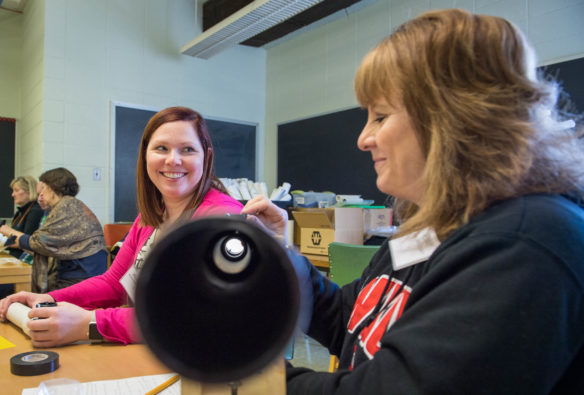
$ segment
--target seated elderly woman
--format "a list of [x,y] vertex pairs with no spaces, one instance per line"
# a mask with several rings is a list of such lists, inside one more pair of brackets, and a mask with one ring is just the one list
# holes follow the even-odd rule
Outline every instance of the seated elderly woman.
[[[20,176],[12,180],[10,184],[12,191],[11,195],[17,208],[11,224],[11,228],[26,234],[30,235],[39,228],[41,219],[43,215],[43,210],[37,202],[37,182],[32,176]],[[15,257],[20,259],[23,254],[23,250],[19,248],[8,248],[8,252]]]
[[65,287],[83,280],[105,272],[107,264],[107,256],[102,226],[94,214],[85,204],[75,197],[80,189],[75,177],[70,171],[64,168],[57,168],[44,172],[39,179],[44,186],[39,196],[51,211],[42,226],[30,236],[5,225],[0,228],[0,232],[8,237],[16,236],[12,246],[34,251],[32,283],[32,290],[36,292],[44,292]]

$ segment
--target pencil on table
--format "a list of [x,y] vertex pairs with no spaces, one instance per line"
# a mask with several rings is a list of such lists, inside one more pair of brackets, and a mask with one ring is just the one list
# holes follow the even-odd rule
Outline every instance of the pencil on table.
[[178,375],[175,375],[170,378],[153,389],[147,392],[145,395],[155,395],[161,392],[173,384],[177,381],[178,381],[179,377]]

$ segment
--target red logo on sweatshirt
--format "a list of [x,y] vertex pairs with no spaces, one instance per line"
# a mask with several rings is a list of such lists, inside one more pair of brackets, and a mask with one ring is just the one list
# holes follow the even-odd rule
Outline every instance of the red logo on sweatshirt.
[[359,336],[359,345],[370,360],[380,347],[380,340],[384,333],[388,331],[401,315],[405,304],[411,292],[411,288],[403,285],[401,281],[394,279],[390,280],[388,275],[383,275],[374,279],[363,288],[359,294],[355,303],[348,325],[348,332],[352,333],[360,327],[371,315],[375,313],[376,306],[381,302],[381,306],[375,317],[365,328],[361,329]]

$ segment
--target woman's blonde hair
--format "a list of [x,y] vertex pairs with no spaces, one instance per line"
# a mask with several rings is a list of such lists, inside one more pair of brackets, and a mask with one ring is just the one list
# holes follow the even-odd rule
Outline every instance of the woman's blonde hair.
[[35,178],[31,176],[20,176],[13,179],[10,183],[10,188],[14,188],[16,186],[29,194],[29,201],[33,201],[37,199],[37,193],[36,188],[37,182]]
[[474,15],[462,10],[452,9],[429,12],[403,24],[365,57],[356,74],[355,85],[357,99],[364,108],[382,97],[390,102],[393,97],[400,98],[409,114],[426,161],[422,179],[425,189],[419,206],[407,201],[396,201],[396,210],[402,222],[400,233],[405,234],[431,225],[440,237],[445,236],[496,201],[533,193],[565,193],[582,191],[584,162],[581,147],[573,132],[573,121],[560,121],[555,110],[558,90],[556,84],[536,78],[534,53],[519,30],[505,19],[491,16]]

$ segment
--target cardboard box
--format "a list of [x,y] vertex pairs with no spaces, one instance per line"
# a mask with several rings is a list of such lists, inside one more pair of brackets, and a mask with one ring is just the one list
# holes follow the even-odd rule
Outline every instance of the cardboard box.
[[363,244],[364,227],[363,226],[363,212],[361,208],[324,208],[322,209],[307,209],[292,212],[298,232],[298,237],[294,239],[300,247],[301,253],[319,255],[328,255],[328,246],[331,242],[335,241],[354,244]]

